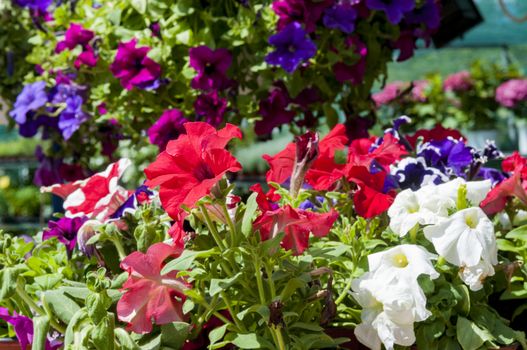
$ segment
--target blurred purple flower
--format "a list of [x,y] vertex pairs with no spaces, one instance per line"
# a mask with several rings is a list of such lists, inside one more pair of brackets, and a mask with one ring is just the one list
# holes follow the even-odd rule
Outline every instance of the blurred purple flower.
[[494,186],[501,182],[507,178],[505,173],[502,172],[497,169],[484,167],[481,167],[478,172],[477,176],[480,178],[487,180],[491,180],[492,186]]
[[348,116],[344,124],[346,129],[346,134],[348,138],[349,142],[350,142],[356,139],[363,138],[367,138],[370,136],[368,130],[370,128],[376,123],[373,120],[367,117],[361,117],[357,115],[353,116]]
[[73,251],[77,243],[77,234],[80,228],[88,218],[82,217],[68,218],[64,217],[56,221],[48,221],[48,228],[43,231],[42,239],[45,240],[55,237],[62,243],[64,244],[69,252]]
[[26,117],[27,113],[31,111],[35,111],[44,106],[48,101],[48,95],[46,91],[46,82],[42,81],[38,81],[33,83],[25,85],[21,93],[17,97],[13,110],[10,111],[9,115],[14,119],[17,124],[24,124],[26,121]]
[[397,62],[402,62],[407,60],[412,57],[413,57],[415,49],[417,48],[416,43],[416,36],[413,30],[402,30],[397,40],[393,43],[393,47],[399,50],[399,54],[397,58]]
[[286,26],[278,33],[269,37],[269,43],[274,46],[276,50],[268,54],[265,59],[266,62],[271,65],[279,65],[287,72],[291,74],[296,70],[301,63],[315,56],[317,49],[315,45],[310,39],[299,23],[295,22]]
[[287,108],[291,102],[291,98],[288,94],[286,87],[282,84],[277,84],[277,86],[273,87],[270,93],[266,99],[260,101],[259,106],[259,114],[262,116],[262,120],[255,121],[255,131],[257,135],[263,135],[270,134],[274,127],[285,124],[290,123],[295,116],[295,112],[287,109]]
[[450,75],[446,77],[443,83],[443,89],[446,91],[455,91],[457,92],[470,90],[473,86],[473,81],[469,71],[461,71]]
[[366,68],[366,57],[368,53],[367,47],[361,40],[354,36],[346,38],[346,47],[354,47],[355,52],[359,57],[359,61],[351,65],[341,62],[336,63],[333,67],[333,72],[337,81],[343,83],[349,81],[354,85],[360,85],[363,81]]
[[113,62],[110,66],[110,70],[116,78],[120,79],[121,86],[129,91],[134,87],[142,89],[154,89],[159,84],[158,79],[161,74],[161,66],[146,55],[151,49],[148,47],[136,47],[137,39],[134,38],[128,42],[121,42],[118,46],[117,54]]
[[96,66],[97,62],[97,58],[90,42],[94,38],[94,34],[92,31],[85,29],[79,24],[72,23],[65,34],[65,39],[58,42],[54,52],[59,53],[67,49],[71,50],[75,49],[79,44],[82,48],[82,51],[76,59],[74,63],[75,66],[78,70],[82,64],[92,67]]
[[26,122],[22,124],[19,124],[19,134],[24,137],[30,138],[35,136],[41,126],[45,126],[48,130],[50,129],[54,129],[58,128],[58,118],[46,116],[47,115],[38,115],[33,112],[29,112],[26,116]]
[[519,103],[523,102],[527,102],[527,79],[512,79],[503,83],[497,88],[495,97],[497,102],[504,106],[504,107],[513,108],[517,107]]
[[179,135],[186,133],[183,124],[188,121],[180,110],[176,109],[170,109],[164,111],[160,118],[148,129],[147,133],[151,144],[156,144],[159,148],[160,152],[165,150],[167,143],[171,140],[178,138]]
[[281,0],[279,1],[274,1],[272,5],[272,9],[279,18],[277,29],[280,31],[288,25],[294,22],[298,22],[305,25],[305,30],[309,33],[314,32],[316,28],[316,24],[326,9],[334,4],[335,0]]
[[32,10],[46,12],[47,8],[52,4],[53,0],[15,0],[14,2],[21,7],[25,7],[30,9]]
[[207,94],[202,94],[198,96],[194,104],[195,111],[197,116],[197,120],[206,122],[216,127],[220,125],[223,121],[223,117],[227,109],[227,100],[224,98],[220,98],[217,91],[214,91]]
[[64,109],[60,112],[59,117],[58,126],[65,140],[70,139],[73,134],[79,129],[81,124],[88,120],[90,116],[82,109],[84,100],[80,94],[80,90],[72,85],[61,84],[56,87],[56,91],[54,96],[52,102],[56,104],[63,104]]
[[441,18],[439,5],[437,4],[435,0],[427,0],[421,7],[416,7],[411,11],[405,14],[405,21],[410,24],[418,24],[423,23],[430,29],[435,29],[439,27]]
[[383,11],[386,15],[389,21],[393,24],[398,24],[402,19],[404,14],[414,9],[415,5],[415,0],[366,0],[366,4],[369,9]]
[[45,186],[50,186],[59,183],[63,181],[59,170],[62,164],[62,158],[55,158],[46,156],[43,152],[41,146],[37,146],[35,150],[35,155],[38,161],[39,161],[39,165],[36,170],[34,176],[33,180],[34,184],[40,187]]
[[338,29],[343,32],[348,34],[352,33],[355,29],[355,21],[357,17],[357,11],[351,5],[347,4],[337,4],[325,10],[323,20],[324,26],[331,29]]
[[204,45],[199,47],[190,48],[189,52],[190,62],[190,66],[196,70],[198,74],[192,79],[191,84],[192,88],[208,91],[208,90],[225,89],[231,85],[231,81],[226,74],[232,62],[232,57],[230,53],[227,49],[221,48],[214,50]]

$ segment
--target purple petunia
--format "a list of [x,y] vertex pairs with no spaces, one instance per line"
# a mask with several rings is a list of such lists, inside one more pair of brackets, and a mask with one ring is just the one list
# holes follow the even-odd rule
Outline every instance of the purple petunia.
[[188,121],[180,110],[176,109],[170,109],[164,111],[160,118],[148,129],[147,133],[149,137],[150,143],[157,145],[160,151],[164,151],[168,142],[171,140],[178,138],[179,135],[186,133],[183,124]]
[[512,79],[503,83],[497,88],[496,93],[495,100],[499,103],[504,107],[513,108],[517,107],[521,102],[527,103],[527,79]]
[[48,228],[43,231],[42,239],[45,240],[55,237],[62,243],[64,244],[69,252],[73,251],[77,243],[77,234],[79,230],[84,223],[87,219],[86,217],[82,217],[68,218],[64,217],[56,221],[49,221]]
[[435,0],[427,0],[422,6],[414,8],[413,10],[405,14],[405,21],[410,24],[418,24],[423,23],[430,29],[435,29],[439,27],[441,18],[440,13],[439,7]]
[[38,161],[39,161],[39,165],[35,172],[33,180],[34,184],[40,187],[45,186],[50,186],[62,182],[62,177],[59,170],[62,164],[62,159],[58,158],[47,157],[43,152],[40,144],[35,150],[35,155]]
[[393,24],[398,24],[402,19],[404,14],[414,9],[415,5],[415,0],[366,0],[366,4],[369,9],[383,11],[386,15],[389,21]]
[[21,93],[17,97],[13,110],[10,111],[9,115],[15,120],[17,124],[22,124],[26,123],[27,117],[28,112],[35,111],[44,106],[48,101],[48,95],[46,91],[46,83],[43,81],[37,81],[37,82],[25,85]]
[[391,170],[391,174],[395,177],[400,188],[403,189],[408,189],[417,190],[425,185],[432,184],[440,184],[449,180],[448,176],[444,174],[436,168],[428,166],[424,158],[420,157],[416,158],[409,157],[402,160]]
[[[11,316],[8,309],[0,306],[0,318],[9,323],[13,326],[16,336],[20,345],[21,349],[27,349],[33,342],[34,333],[33,326],[33,321],[28,317],[20,315],[15,312]],[[63,344],[55,340],[47,339],[45,345],[45,350],[54,350],[60,348]]]
[[192,88],[208,91],[209,90],[225,89],[231,85],[231,81],[226,74],[232,62],[232,57],[230,53],[227,49],[221,48],[214,50],[204,45],[189,49],[190,66],[196,70],[198,74],[192,79],[191,84]]
[[119,79],[122,87],[130,91],[134,87],[148,90],[157,88],[159,85],[159,79],[162,70],[159,64],[146,55],[151,49],[148,47],[136,47],[137,42],[135,38],[128,42],[123,42],[119,44],[116,56],[113,62],[109,67],[114,76]]
[[76,59],[74,63],[75,66],[78,70],[82,64],[93,67],[97,64],[97,57],[90,43],[90,41],[94,38],[94,34],[92,31],[85,29],[80,25],[72,23],[65,34],[65,39],[58,42],[54,52],[59,53],[67,49],[72,50],[78,46],[82,46],[82,51]]
[[46,12],[47,8],[52,4],[53,0],[15,0],[14,2],[19,6],[28,8],[32,10],[44,12]]
[[214,91],[207,94],[202,94],[198,96],[194,104],[195,111],[197,116],[197,120],[202,121],[217,127],[223,122],[223,117],[227,109],[227,99],[219,97],[218,92]]
[[270,134],[275,127],[281,125],[289,123],[295,118],[295,112],[287,109],[290,103],[292,102],[286,88],[283,84],[277,84],[277,86],[273,88],[266,99],[260,101],[259,106],[259,113],[262,117],[262,119],[255,122],[255,131],[257,135],[263,135]]
[[135,192],[123,203],[111,217],[113,219],[118,219],[122,217],[126,214],[134,214],[138,206],[145,203],[149,203],[154,195],[155,195],[153,191],[149,190],[147,186],[143,185],[137,188]]
[[314,32],[316,28],[316,24],[321,17],[324,11],[325,10],[333,5],[334,0],[281,0],[273,2],[272,7],[273,10],[279,18],[277,29],[280,31],[288,25],[294,22],[300,23],[304,25],[305,29],[308,33]]
[[368,52],[367,46],[357,37],[351,36],[346,39],[346,47],[353,47],[355,52],[359,57],[358,62],[351,65],[343,62],[339,62],[334,65],[332,69],[336,79],[342,83],[348,81],[353,85],[357,85],[361,84],[364,78],[365,73],[366,69],[366,59]]
[[80,125],[89,119],[89,115],[82,109],[84,100],[80,93],[79,89],[72,85],[64,84],[59,84],[56,88],[55,94],[53,98],[53,103],[62,105],[63,110],[60,112],[59,117],[58,126],[65,140],[70,139],[73,134],[80,128]]
[[473,149],[465,145],[463,141],[456,140],[452,138],[448,138],[440,141],[433,141],[423,144],[418,150],[417,156],[425,158],[427,165],[435,168],[448,175],[464,176],[464,172],[473,160]]
[[301,63],[315,56],[317,49],[315,45],[310,39],[299,23],[295,22],[286,26],[278,33],[269,38],[269,43],[274,46],[276,50],[268,54],[265,59],[268,64],[281,66],[285,71],[291,74],[296,70]]
[[355,21],[357,17],[357,12],[351,5],[347,4],[337,4],[328,9],[324,12],[323,23],[325,27],[332,29],[338,29],[343,32],[348,34],[352,33],[355,29]]

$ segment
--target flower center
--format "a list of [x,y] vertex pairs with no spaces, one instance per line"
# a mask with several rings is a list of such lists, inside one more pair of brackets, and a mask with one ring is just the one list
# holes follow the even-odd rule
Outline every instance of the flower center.
[[296,51],[296,49],[295,45],[291,44],[288,46],[288,51],[291,53],[295,53]]
[[208,64],[207,62],[204,68],[204,72],[208,75],[213,74],[215,70],[215,66],[209,62]]
[[403,268],[407,266],[408,265],[408,261],[406,256],[404,254],[401,253],[394,255],[393,258],[392,258],[394,266],[401,268]]
[[193,173],[196,178],[200,181],[201,181],[214,178],[215,175],[211,169],[206,163],[202,162],[201,164],[197,166]]
[[467,226],[468,226],[473,229],[475,229],[477,226],[477,220],[471,216],[466,216],[465,219]]

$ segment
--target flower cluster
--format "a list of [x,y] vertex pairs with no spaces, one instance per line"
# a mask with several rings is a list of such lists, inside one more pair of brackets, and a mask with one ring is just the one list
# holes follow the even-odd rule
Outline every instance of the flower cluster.
[[512,108],[519,107],[518,105],[527,101],[527,79],[512,79],[505,82],[498,87],[496,91],[496,100],[503,106],[508,108]]

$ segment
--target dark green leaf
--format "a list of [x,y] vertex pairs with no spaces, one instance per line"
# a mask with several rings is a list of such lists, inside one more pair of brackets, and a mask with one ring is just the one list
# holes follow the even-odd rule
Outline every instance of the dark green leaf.
[[480,328],[473,322],[463,317],[458,317],[456,328],[457,338],[463,350],[475,350],[482,346],[486,341],[492,341],[493,339],[492,335],[490,335],[488,331]]
[[185,341],[188,337],[190,329],[190,324],[183,322],[173,322],[175,323],[166,324],[161,326],[161,342],[163,346],[167,346],[174,349],[180,349],[183,345]]

